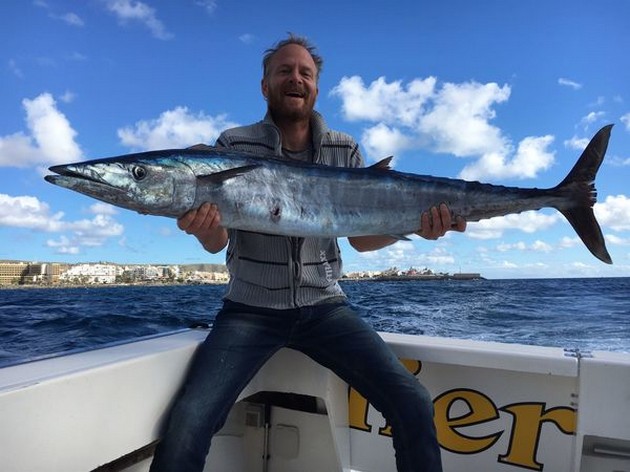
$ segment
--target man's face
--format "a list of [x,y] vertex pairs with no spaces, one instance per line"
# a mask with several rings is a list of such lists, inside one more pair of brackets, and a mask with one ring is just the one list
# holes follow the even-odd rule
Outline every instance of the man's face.
[[267,77],[263,78],[261,85],[263,94],[268,102],[268,107],[275,119],[288,119],[297,120],[310,118],[318,94],[317,79],[317,68],[309,52],[304,48],[295,44],[290,44],[283,47],[273,55],[269,64]]

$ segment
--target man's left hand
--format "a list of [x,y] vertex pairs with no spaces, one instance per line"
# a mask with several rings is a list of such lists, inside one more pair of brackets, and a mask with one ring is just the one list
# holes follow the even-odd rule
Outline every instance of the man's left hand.
[[416,234],[428,240],[435,240],[443,236],[448,231],[452,230],[462,232],[466,230],[466,222],[464,218],[460,216],[453,217],[447,205],[443,203],[436,207],[432,207],[429,211],[425,212],[421,215],[421,229]]

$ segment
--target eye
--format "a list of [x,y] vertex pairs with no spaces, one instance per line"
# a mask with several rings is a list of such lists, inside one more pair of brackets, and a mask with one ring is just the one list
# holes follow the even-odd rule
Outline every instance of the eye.
[[131,171],[133,177],[136,181],[140,181],[144,179],[147,175],[147,171],[144,167],[140,166],[134,166]]

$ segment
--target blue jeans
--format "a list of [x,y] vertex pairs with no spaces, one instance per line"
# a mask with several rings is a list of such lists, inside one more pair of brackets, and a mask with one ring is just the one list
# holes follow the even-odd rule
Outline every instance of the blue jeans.
[[281,348],[285,347],[301,351],[323,366],[331,370],[365,397],[391,424],[398,472],[438,472],[442,470],[439,447],[433,422],[433,407],[429,392],[402,365],[393,352],[373,329],[346,303],[325,304],[286,310],[277,310],[254,307],[226,301],[216,318],[213,328],[196,353],[183,387],[172,409],[164,437],[158,445],[150,472],[202,472],[210,446],[211,438],[222,426],[232,406],[240,393],[266,361]]

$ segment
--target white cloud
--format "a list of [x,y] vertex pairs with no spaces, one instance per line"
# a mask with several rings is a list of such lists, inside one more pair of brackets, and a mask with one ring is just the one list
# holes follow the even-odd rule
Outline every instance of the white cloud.
[[388,83],[384,77],[379,78],[366,87],[361,77],[354,76],[352,77],[343,77],[337,86],[332,89],[331,95],[340,97],[342,101],[342,110],[345,118],[351,121],[365,120],[370,121],[381,121],[387,123],[399,122],[407,126],[414,126],[423,113],[423,106],[434,94],[434,88],[437,80],[433,77],[412,80],[405,88],[400,80]]
[[558,84],[562,86],[565,86],[573,89],[574,90],[578,90],[582,88],[582,84],[566,78],[559,78],[558,80]]
[[238,37],[239,41],[240,41],[245,44],[251,44],[255,41],[256,37],[252,34],[246,33],[247,34],[243,34]]
[[591,107],[599,107],[603,106],[606,102],[606,100],[604,96],[598,96],[596,100],[588,105]]
[[64,94],[59,97],[60,100],[65,103],[70,103],[74,101],[76,97],[76,94],[70,91],[66,91]]
[[502,252],[507,252],[511,250],[521,250],[521,251],[526,249],[526,244],[523,242],[520,242],[511,244],[506,243],[502,243],[497,246],[497,251]]
[[120,22],[125,23],[129,21],[138,21],[146,26],[151,32],[153,36],[159,39],[166,40],[173,38],[173,34],[168,32],[162,21],[157,18],[155,9],[140,1],[128,0],[106,0],[106,8],[117,16]]
[[602,119],[606,114],[606,113],[602,111],[597,111],[599,112],[591,112],[589,113],[585,116],[581,118],[580,123],[584,128],[586,131],[589,127],[591,125]]
[[553,250],[552,246],[540,240],[536,240],[530,247],[532,251],[539,252],[543,252],[547,253],[552,251]]
[[578,137],[574,135],[571,139],[567,140],[564,141],[564,146],[568,148],[580,151],[583,151],[586,147],[590,141],[588,138],[578,138]]
[[375,123],[365,128],[361,142],[370,158],[379,158],[390,153],[407,149],[428,149],[434,152],[449,153],[462,157],[477,157],[479,161],[465,168],[464,177],[481,180],[488,177],[508,177],[525,178],[534,177],[553,163],[554,155],[547,148],[553,140],[553,136],[527,137],[516,146],[490,121],[496,117],[495,106],[508,100],[512,89],[507,85],[500,86],[495,83],[482,84],[477,82],[449,83],[438,85],[436,78],[414,79],[405,85],[400,81],[387,82],[383,76],[366,85],[360,76],[343,77],[338,85],[332,89],[331,95],[341,98],[344,118],[351,121],[365,121]]
[[79,27],[83,27],[85,24],[82,18],[73,12],[69,12],[61,15],[50,15],[54,18],[63,21],[69,25]]
[[95,216],[91,218],[72,221],[67,221],[63,212],[51,212],[49,205],[32,196],[12,196],[5,194],[0,194],[0,227],[7,227],[27,229],[51,233],[61,233],[57,240],[50,239],[45,243],[49,247],[54,248],[56,252],[63,254],[77,254],[82,247],[89,247],[102,246],[110,238],[122,235],[124,231],[124,226],[111,217],[116,212],[111,206],[101,203],[93,204],[88,211]]
[[509,86],[500,87],[495,83],[481,84],[474,82],[468,82],[459,84],[447,83],[438,91],[434,99],[434,106],[422,117],[419,131],[434,138],[434,149],[439,152],[451,153],[457,156],[468,156],[499,152],[505,152],[509,147],[509,143],[502,135],[500,130],[488,122],[496,116],[493,105],[507,101],[511,91]]
[[390,127],[383,123],[379,124],[364,131],[362,138],[362,146],[367,150],[368,155],[386,157],[391,155],[395,155],[402,150],[409,147],[409,139],[398,129]]
[[559,246],[561,248],[570,248],[582,245],[583,243],[579,237],[578,236],[570,237],[566,237],[566,236],[561,239]]
[[216,9],[217,7],[217,1],[215,0],[198,0],[194,3],[199,6],[205,9],[208,14],[212,15]]
[[85,25],[83,19],[79,17],[76,13],[70,12],[63,14],[57,14],[53,12],[49,4],[41,0],[37,0],[32,3],[38,7],[47,10],[49,13],[49,17],[56,20],[61,20],[69,25],[74,26],[81,27]]
[[611,244],[623,246],[630,246],[630,238],[622,238],[616,235],[612,234],[606,234],[605,237],[606,242]]
[[48,205],[35,197],[29,196],[21,196],[13,197],[6,194],[0,194],[0,226],[32,229],[37,230],[51,232],[63,230],[63,213],[59,212],[52,214]]
[[476,163],[467,166],[460,172],[460,177],[469,180],[480,180],[484,178],[507,178],[511,177],[526,178],[535,178],[539,172],[547,169],[554,163],[554,153],[547,150],[553,141],[553,136],[548,135],[540,137],[525,137],[519,144],[516,152],[509,161],[503,153],[486,153]]
[[622,116],[621,116],[620,120],[625,126],[627,131],[630,131],[630,113],[627,113]]
[[118,129],[118,135],[123,145],[139,150],[149,150],[171,148],[182,148],[201,143],[212,143],[224,129],[238,125],[235,123],[228,121],[225,115],[219,115],[215,117],[208,116],[201,112],[195,115],[189,112],[186,107],[179,107],[164,112],[156,119],[139,121],[132,127]]
[[9,135],[0,137],[0,166],[25,167],[41,164],[51,164],[67,162],[80,159],[83,153],[75,140],[77,134],[64,114],[57,109],[55,99],[48,93],[43,93],[33,99],[24,99],[22,103],[26,113],[26,122],[29,133],[19,132]]
[[24,76],[23,72],[14,59],[10,59],[8,63],[8,67],[11,72],[17,77],[21,79],[21,78],[25,77]]
[[536,241],[530,244],[529,245],[522,241],[515,243],[510,244],[506,243],[499,244],[496,249],[500,252],[506,252],[514,250],[520,251],[541,252],[547,253],[552,251],[553,247],[547,243],[540,240],[536,240]]
[[591,274],[594,268],[592,265],[583,263],[581,262],[574,262],[570,265],[574,268],[579,270],[583,270],[585,269],[589,271]]
[[75,255],[80,253],[80,247],[73,242],[71,242],[69,238],[65,236],[61,236],[57,241],[50,239],[46,241],[46,246],[55,250],[55,253],[60,254],[64,254]]
[[66,60],[79,62],[87,60],[87,56],[79,52],[76,51],[71,53],[66,56]]
[[619,167],[630,166],[630,158],[622,158],[618,156],[610,156],[612,157],[608,158],[606,162],[610,165],[617,167]]
[[399,241],[394,244],[385,248],[382,252],[385,254],[385,258],[388,262],[389,265],[397,265],[404,262],[408,261],[411,257],[415,250],[414,242],[408,241]]
[[497,217],[475,222],[468,223],[466,233],[470,237],[474,239],[493,239],[500,238],[506,230],[519,230],[528,233],[532,233],[547,229],[559,221],[562,217],[558,212],[550,215],[535,211],[528,211],[518,214],[512,214],[501,217]]
[[[367,267],[374,270],[382,270],[386,268],[397,267],[401,268],[430,266],[435,270],[448,270],[448,266],[455,264],[455,258],[443,244],[432,244],[429,246],[422,244],[423,240],[419,239],[416,241],[399,241],[392,245],[377,251],[360,253],[361,262],[360,266],[363,270]],[[430,248],[429,252],[425,251]]]
[[454,264],[455,260],[454,256],[450,253],[443,247],[439,246],[435,246],[429,253],[424,254],[424,257],[419,258],[418,262],[423,262],[420,265],[428,264],[433,266],[442,267]]
[[112,205],[102,202],[98,202],[91,205],[88,212],[95,214],[110,215],[114,215],[118,213],[118,210]]
[[111,218],[109,214],[95,214],[94,218],[79,220],[67,223],[66,230],[73,232],[73,240],[82,246],[102,246],[107,238],[123,235],[124,227]]
[[608,227],[616,231],[630,231],[630,199],[624,195],[619,195],[615,196],[607,196],[604,202],[594,204],[594,210],[596,217],[600,224],[600,225]]

